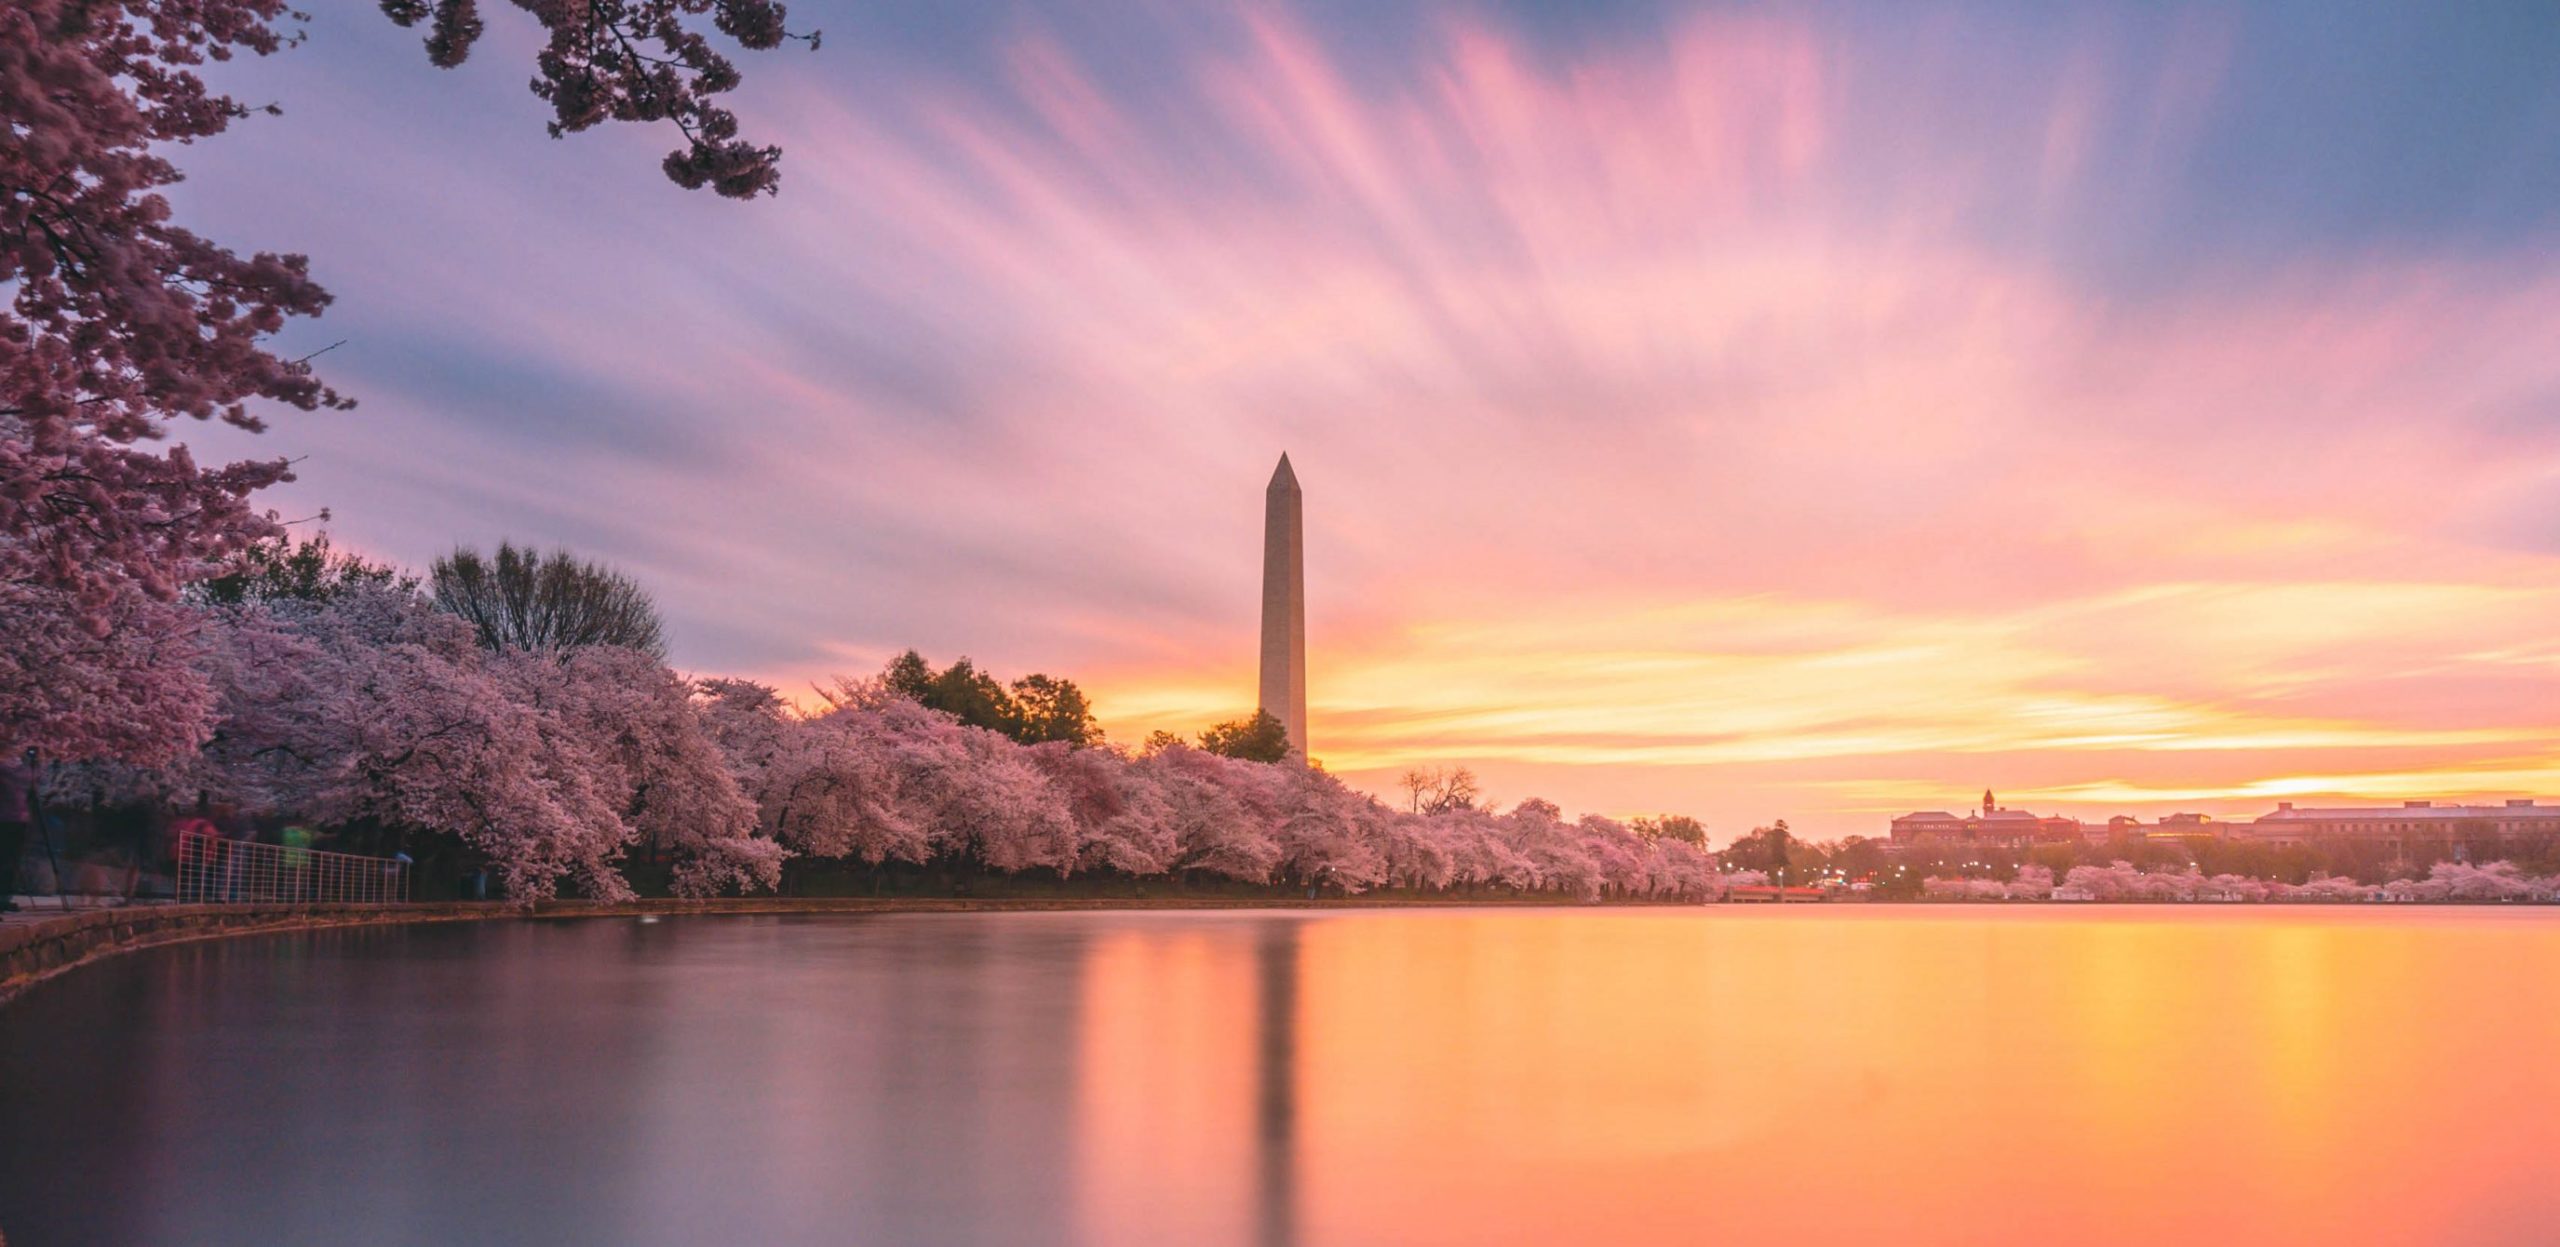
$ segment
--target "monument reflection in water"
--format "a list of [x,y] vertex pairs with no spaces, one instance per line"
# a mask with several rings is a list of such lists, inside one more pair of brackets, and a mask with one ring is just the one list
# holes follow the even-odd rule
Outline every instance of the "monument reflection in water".
[[2079,1242],[2519,1243],[2552,1241],[2560,1135],[2560,987],[2560,926],[2547,911],[1810,909],[1803,911],[1373,911],[1332,914],[1041,914],[494,924],[241,940],[150,952],[79,971],[0,1012],[0,1222],[14,1247],[64,1243],[1306,1243]]

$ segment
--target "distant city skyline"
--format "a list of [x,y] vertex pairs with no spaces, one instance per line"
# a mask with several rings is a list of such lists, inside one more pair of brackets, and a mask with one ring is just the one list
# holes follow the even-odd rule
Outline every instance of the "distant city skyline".
[[2304,807],[2285,800],[2256,815],[2225,817],[2190,811],[2167,814],[2149,824],[2124,813],[2093,820],[2007,808],[1986,791],[1982,804],[1963,816],[1938,809],[1916,810],[1891,819],[1882,836],[1900,846],[1930,840],[1981,841],[2016,846],[2109,839],[2121,836],[2176,839],[2237,837],[2280,844],[2324,843],[2359,840],[2418,840],[2431,836],[2484,841],[2543,839],[2560,836],[2560,805],[2527,797],[2485,801],[2411,799],[2382,806]]
[[795,2],[825,46],[748,55],[735,105],[749,133],[785,148],[781,196],[746,206],[670,187],[648,126],[548,140],[514,54],[439,71],[370,6],[322,7],[299,49],[216,67],[215,81],[285,108],[186,153],[180,218],[237,248],[305,250],[337,303],[282,346],[317,351],[360,411],[281,418],[260,438],[182,429],[203,456],[296,455],[302,480],[267,497],[361,550],[416,566],[457,544],[556,543],[627,568],[658,595],[677,665],[805,690],[908,649],[1076,678],[1114,740],[1196,730],[1252,709],[1257,479],[1280,446],[1323,468],[1323,508],[1308,517],[1309,728],[1327,768],[1381,794],[1407,766],[1467,764],[1499,802],[1543,795],[1574,811],[1695,813],[1720,841],[1780,816],[1814,836],[1853,834],[1989,783],[2011,802],[2081,817],[2560,793],[2560,161],[2560,25],[2533,4],[2447,10],[1828,4],[1750,11],[1670,5],[1081,5],[1042,17],[1008,5]]

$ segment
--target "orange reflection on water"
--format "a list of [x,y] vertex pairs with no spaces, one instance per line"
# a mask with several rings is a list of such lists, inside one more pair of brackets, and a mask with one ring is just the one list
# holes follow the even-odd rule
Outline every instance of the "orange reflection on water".
[[1085,956],[1077,1128],[1078,1213],[1084,1241],[1226,1243],[1251,1241],[1254,1201],[1255,995],[1251,945],[1236,932],[1173,927],[1159,931],[1143,925],[1102,936]]
[[1078,1200],[1087,1240],[1424,1244],[1785,1242],[2090,1243],[2222,1242],[2539,1243],[2560,1240],[2560,976],[2560,916],[2546,911],[1808,909],[1797,910],[1367,913],[1120,929],[1085,960]]

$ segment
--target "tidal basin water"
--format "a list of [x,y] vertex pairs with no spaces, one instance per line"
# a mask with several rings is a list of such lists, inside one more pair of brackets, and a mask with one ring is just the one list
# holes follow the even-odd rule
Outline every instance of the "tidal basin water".
[[0,1010],[0,1228],[12,1244],[1683,1244],[2560,1243],[2560,911],[2471,909],[1875,908],[1003,914],[506,922],[264,937],[158,949],[77,971]]

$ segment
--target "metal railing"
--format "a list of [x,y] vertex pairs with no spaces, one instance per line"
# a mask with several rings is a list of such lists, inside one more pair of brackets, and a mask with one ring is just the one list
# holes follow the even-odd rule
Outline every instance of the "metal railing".
[[381,858],[230,839],[218,835],[190,831],[181,834],[177,848],[175,899],[182,903],[272,902],[383,904],[408,900],[411,863],[400,858]]

